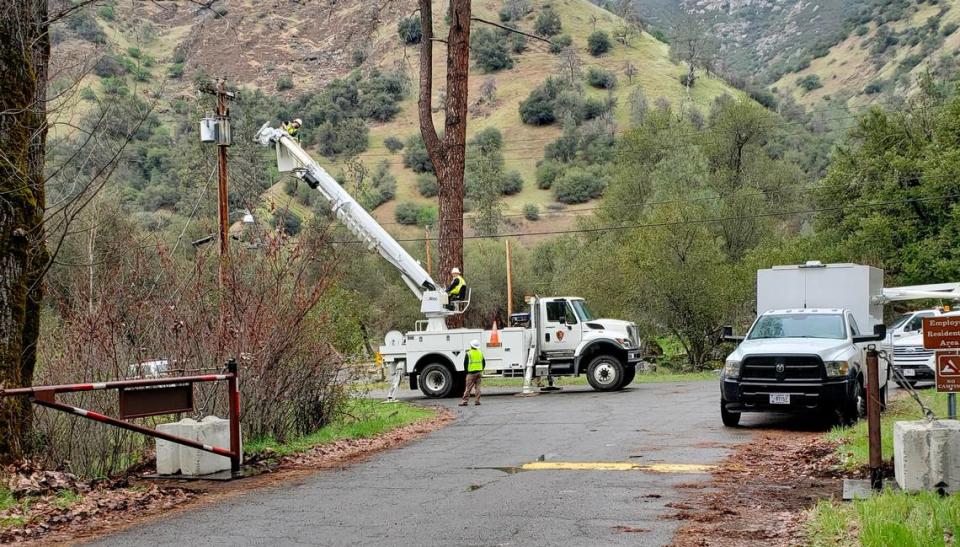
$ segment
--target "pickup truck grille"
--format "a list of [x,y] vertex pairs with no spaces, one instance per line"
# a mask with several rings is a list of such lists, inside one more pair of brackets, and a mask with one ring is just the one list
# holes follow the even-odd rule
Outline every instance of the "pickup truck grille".
[[[742,364],[741,379],[745,381],[803,381],[820,380],[823,376],[823,369],[822,360],[817,356],[800,355],[796,356],[771,356],[752,356],[745,358]],[[778,371],[778,365],[782,365],[782,370]]]
[[932,350],[926,350],[921,346],[894,346],[894,363],[896,366],[911,365],[921,365],[926,363],[935,352]]

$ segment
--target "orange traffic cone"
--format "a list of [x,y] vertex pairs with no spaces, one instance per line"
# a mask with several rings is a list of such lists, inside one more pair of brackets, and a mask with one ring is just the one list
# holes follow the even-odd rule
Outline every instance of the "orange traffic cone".
[[488,347],[500,347],[500,340],[498,328],[496,320],[493,323],[492,331],[489,342],[487,344]]

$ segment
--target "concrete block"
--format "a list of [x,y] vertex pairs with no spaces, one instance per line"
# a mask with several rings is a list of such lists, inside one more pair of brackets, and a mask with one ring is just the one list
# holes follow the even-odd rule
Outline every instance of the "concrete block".
[[932,422],[922,421],[902,421],[894,423],[894,451],[896,480],[902,490],[912,492],[937,489],[937,485],[943,484],[946,491],[951,493],[960,491],[960,420],[937,420]]
[[[179,444],[160,439],[156,439],[156,450],[157,470],[158,474],[165,475],[178,473],[181,468],[181,450],[187,448]],[[157,425],[157,430],[169,434],[190,439],[193,439],[195,425],[198,423],[194,420],[188,418],[180,421]]]
[[[180,454],[180,467],[182,474],[190,476],[200,476],[231,469],[231,463],[229,458],[204,451],[182,446]],[[230,444],[229,429],[229,421],[215,416],[209,416],[198,422],[194,422],[192,439],[207,445],[229,448]]]

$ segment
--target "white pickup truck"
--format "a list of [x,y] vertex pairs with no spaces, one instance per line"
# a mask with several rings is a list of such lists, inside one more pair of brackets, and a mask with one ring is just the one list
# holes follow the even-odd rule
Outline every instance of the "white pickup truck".
[[[882,294],[882,272],[875,268],[851,264],[824,264],[812,262],[801,266],[779,266],[757,272],[757,317],[745,337],[732,337],[732,328],[725,328],[724,339],[742,342],[727,358],[721,376],[721,418],[726,426],[737,426],[742,412],[794,412],[817,411],[824,414],[835,414],[845,422],[853,422],[866,413],[866,347],[884,338],[885,328],[882,322],[882,305],[873,297]],[[880,368],[881,403],[885,404],[889,372],[882,361]]]

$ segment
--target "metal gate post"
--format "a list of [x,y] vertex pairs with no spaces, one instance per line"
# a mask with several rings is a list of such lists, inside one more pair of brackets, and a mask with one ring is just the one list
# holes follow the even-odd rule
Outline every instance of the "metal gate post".
[[867,368],[867,407],[869,454],[870,480],[872,489],[878,491],[882,489],[883,482],[882,473],[881,433],[880,414],[880,397],[879,376],[878,353],[874,346],[869,346],[866,360]]
[[240,423],[240,395],[238,381],[238,366],[235,359],[230,359],[227,363],[227,369],[231,374],[228,380],[229,404],[230,449],[232,453],[231,458],[231,468],[233,472],[239,472],[242,461],[242,449]]

